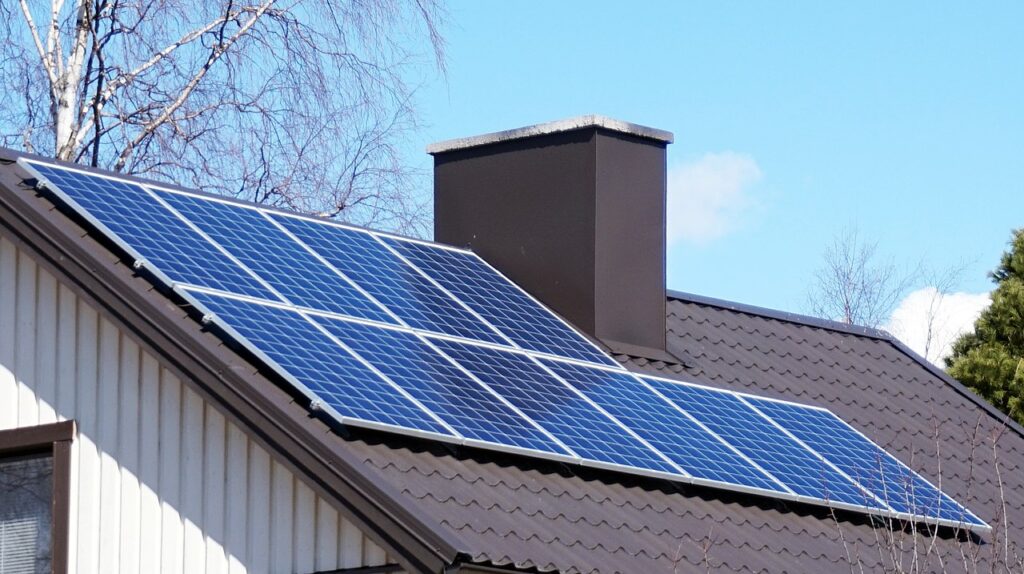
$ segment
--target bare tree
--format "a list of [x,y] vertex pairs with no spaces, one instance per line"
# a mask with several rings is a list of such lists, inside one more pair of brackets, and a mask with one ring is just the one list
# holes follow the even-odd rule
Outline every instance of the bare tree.
[[809,311],[814,315],[847,323],[877,328],[889,317],[894,307],[914,282],[919,274],[918,270],[903,272],[891,261],[881,260],[877,253],[877,243],[862,240],[857,229],[848,228],[835,237],[824,253],[822,267],[817,270],[808,294]]
[[401,162],[397,144],[416,124],[409,78],[427,61],[443,71],[443,42],[438,28],[441,15],[437,0],[223,0],[0,0],[0,143],[65,160],[158,178],[212,191],[363,224],[410,230],[423,210],[411,193],[413,172]]
[[925,311],[923,327],[925,331],[924,345],[922,355],[927,360],[937,364],[943,352],[948,346],[960,333],[950,331],[949,314],[944,312],[947,299],[955,290],[968,266],[966,262],[961,263],[944,270],[929,269],[923,273],[923,283],[928,286],[928,305]]

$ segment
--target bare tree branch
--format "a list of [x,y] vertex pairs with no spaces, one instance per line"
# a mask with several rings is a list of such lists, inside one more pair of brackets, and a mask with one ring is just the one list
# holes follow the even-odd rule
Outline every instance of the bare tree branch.
[[177,110],[182,107],[211,68],[229,49],[255,25],[260,18],[273,4],[275,0],[269,0],[260,6],[240,28],[225,42],[224,37],[224,31],[226,23],[233,19],[230,4],[218,32],[218,41],[211,49],[207,60],[193,76],[171,104],[166,107],[157,117],[149,122],[134,139],[125,146],[113,168],[119,172],[124,166],[125,162],[137,146],[170,119]]
[[808,296],[809,311],[817,316],[846,323],[875,328],[883,323],[920,274],[919,269],[901,271],[892,261],[880,261],[877,252],[877,243],[862,240],[858,231],[853,227],[838,234],[824,252],[822,265],[815,274]]
[[51,60],[51,52],[44,47],[26,0],[20,0],[19,2],[25,21],[38,52],[42,65],[48,76],[53,87],[57,85],[57,78],[56,71]]
[[422,78],[425,68],[418,47],[427,44],[427,60],[444,72],[440,0],[348,0],[325,2],[310,0],[65,0],[0,0],[0,43],[0,142],[64,159],[146,176],[349,221],[414,233],[424,230],[425,197],[417,193],[423,175],[401,162],[398,142],[417,126],[411,78]]

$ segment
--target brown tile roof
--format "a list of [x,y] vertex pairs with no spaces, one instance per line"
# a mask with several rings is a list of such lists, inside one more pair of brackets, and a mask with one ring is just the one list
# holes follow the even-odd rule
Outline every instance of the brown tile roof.
[[29,243],[55,270],[68,266],[67,281],[101,303],[113,319],[136,327],[143,341],[167,352],[167,358],[243,423],[304,473],[414,569],[439,570],[431,565],[458,562],[457,551],[479,563],[562,572],[863,572],[900,568],[911,571],[992,571],[1003,565],[1019,573],[1024,529],[1024,431],[1012,424],[1006,429],[985,405],[882,335],[676,293],[668,304],[669,348],[681,363],[630,356],[618,357],[631,369],[827,406],[933,480],[995,527],[980,543],[921,537],[874,527],[860,515],[830,516],[820,509],[634,477],[576,469],[493,453],[457,451],[397,437],[370,436],[339,439],[319,419],[311,418],[261,371],[254,372],[156,291],[30,190],[11,163],[17,154],[0,151],[0,230]]
[[915,468],[992,524],[995,531],[979,544],[943,537],[931,538],[875,526],[859,515],[833,517],[819,510],[670,484],[536,466],[525,460],[502,459],[485,453],[426,452],[407,447],[354,440],[348,445],[372,473],[401,492],[407,501],[456,536],[475,562],[574,573],[733,571],[738,572],[834,572],[893,570],[895,563],[913,571],[976,571],[1009,562],[1019,572],[1024,536],[1024,435],[1003,425],[977,403],[878,332],[834,326],[677,294],[668,305],[669,350],[686,365],[620,355],[619,359],[630,369],[826,406]]

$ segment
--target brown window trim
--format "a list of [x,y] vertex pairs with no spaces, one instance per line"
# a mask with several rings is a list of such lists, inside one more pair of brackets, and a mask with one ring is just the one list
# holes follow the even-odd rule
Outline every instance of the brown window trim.
[[70,511],[71,445],[76,432],[75,422],[71,420],[55,423],[0,431],[0,457],[14,454],[51,451],[53,461],[52,534],[51,565],[53,574],[66,574],[68,570],[69,529]]

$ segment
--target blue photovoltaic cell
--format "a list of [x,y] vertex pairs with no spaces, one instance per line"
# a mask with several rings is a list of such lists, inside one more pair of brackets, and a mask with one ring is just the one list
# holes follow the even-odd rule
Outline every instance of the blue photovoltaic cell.
[[567,455],[565,450],[434,349],[413,334],[335,319],[314,317],[315,320],[367,361],[465,437],[494,443]]
[[296,312],[260,304],[198,292],[189,292],[204,306],[321,399],[343,416],[413,429],[451,435],[447,430],[416,405]]
[[781,492],[786,492],[776,482],[727,447],[720,441],[659,397],[631,374],[547,360],[541,360],[545,365],[619,420],[693,476],[709,480]]
[[394,323],[386,313],[336,273],[313,256],[256,210],[182,194],[160,192],[160,196],[193,223],[283,295],[292,304],[361,318]]
[[140,186],[45,164],[32,163],[31,166],[113,232],[123,241],[174,282],[190,284],[257,297],[278,299],[245,270],[232,261],[153,198]]
[[925,480],[830,412],[787,403],[744,397],[749,402],[876,495],[898,512],[984,526],[963,507],[932,486]]
[[797,494],[825,500],[878,508],[878,502],[824,462],[820,458],[778,429],[734,395],[727,392],[641,377],[650,385],[745,455],[784,483]]
[[505,343],[499,335],[461,306],[452,298],[391,252],[369,233],[303,219],[272,214],[273,218],[379,301],[413,328],[495,343]]
[[618,366],[616,362],[602,353],[581,336],[474,255],[419,243],[389,238],[382,238],[417,266],[522,347],[530,350],[596,363]]
[[581,457],[592,460],[676,474],[679,472],[642,443],[626,432],[617,424],[525,356],[520,354],[445,340],[431,339],[437,346],[565,444]]

